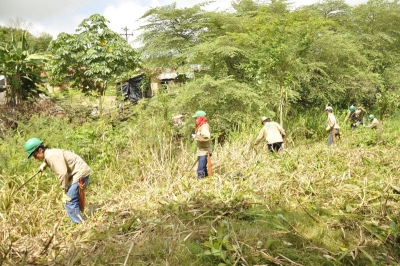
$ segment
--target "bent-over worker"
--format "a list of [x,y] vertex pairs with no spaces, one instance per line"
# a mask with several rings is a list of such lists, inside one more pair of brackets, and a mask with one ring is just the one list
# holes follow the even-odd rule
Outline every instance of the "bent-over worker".
[[29,158],[32,156],[36,159],[43,162],[40,166],[39,171],[43,171],[48,166],[51,170],[57,174],[59,182],[63,191],[63,195],[62,200],[65,205],[65,208],[72,222],[77,223],[84,221],[80,208],[80,203],[83,204],[78,193],[84,193],[79,191],[79,185],[81,185],[81,190],[88,184],[89,176],[91,173],[91,169],[81,157],[71,151],[55,148],[47,148],[39,138],[31,138],[26,142],[24,146]]
[[258,135],[254,145],[256,145],[261,142],[262,138],[266,140],[268,146],[268,150],[271,152],[278,152],[282,147],[285,137],[285,131],[281,125],[276,122],[272,121],[268,118],[264,116],[261,118],[263,126]]

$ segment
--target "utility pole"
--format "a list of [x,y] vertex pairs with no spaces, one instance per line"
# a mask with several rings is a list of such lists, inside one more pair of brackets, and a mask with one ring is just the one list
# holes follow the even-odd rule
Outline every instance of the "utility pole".
[[126,41],[128,41],[128,36],[132,36],[135,34],[131,33],[128,33],[128,29],[129,30],[126,26],[124,28],[120,28],[126,32],[119,35],[125,35]]

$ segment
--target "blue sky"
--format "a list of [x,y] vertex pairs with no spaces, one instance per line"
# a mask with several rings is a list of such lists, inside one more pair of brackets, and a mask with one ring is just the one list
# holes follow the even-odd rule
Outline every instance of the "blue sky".
[[[116,32],[124,33],[122,28],[127,27],[132,34],[137,35],[140,33],[134,31],[139,25],[138,19],[147,11],[151,8],[171,4],[176,1],[178,8],[192,6],[198,3],[204,2],[204,0],[122,0],[0,0],[0,25],[10,25],[10,20],[16,21],[18,17],[26,24],[30,23],[30,27],[29,31],[37,35],[43,32],[50,33],[55,39],[60,32],[74,33],[80,23],[84,19],[95,13],[101,14],[110,21],[109,27]],[[217,0],[206,8],[212,10],[218,9],[223,10],[229,9],[232,0]],[[316,0],[292,0],[295,6],[307,5],[318,1]],[[346,0],[347,3],[353,5],[366,2],[361,0]],[[133,41],[134,37],[130,37],[129,42]]]

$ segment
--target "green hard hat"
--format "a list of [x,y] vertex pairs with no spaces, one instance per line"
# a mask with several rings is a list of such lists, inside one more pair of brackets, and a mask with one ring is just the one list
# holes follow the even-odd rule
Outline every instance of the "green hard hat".
[[24,146],[25,149],[28,154],[28,158],[30,158],[37,148],[44,142],[37,138],[32,138],[27,141],[26,142]]
[[191,117],[195,118],[200,116],[205,117],[206,115],[206,113],[204,111],[200,110],[199,110]]
[[374,115],[372,114],[370,114],[368,118],[369,120],[373,120],[374,119]]
[[357,108],[353,105],[352,105],[349,107],[349,111],[355,111],[356,109]]

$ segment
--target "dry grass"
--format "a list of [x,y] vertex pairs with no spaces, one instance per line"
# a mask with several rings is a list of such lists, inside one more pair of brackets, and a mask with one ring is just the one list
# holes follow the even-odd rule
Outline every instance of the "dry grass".
[[[223,229],[229,240],[224,247],[232,263],[238,265],[374,265],[395,265],[400,263],[398,236],[391,222],[397,225],[399,194],[393,193],[393,186],[399,186],[398,145],[390,128],[382,134],[387,143],[374,144],[368,141],[374,139],[374,132],[345,132],[345,137],[335,148],[327,147],[324,141],[288,147],[281,154],[270,154],[262,147],[251,147],[255,135],[241,134],[236,139],[217,147],[213,155],[214,176],[198,182],[195,168],[189,169],[196,158],[185,142],[178,143],[167,134],[150,133],[144,138],[138,128],[155,126],[151,123],[147,126],[138,121],[127,134],[126,149],[106,138],[110,163],[104,164],[93,162],[94,173],[87,191],[87,222],[77,225],[70,224],[60,201],[60,193],[52,173],[47,172],[41,177],[33,180],[13,195],[13,191],[30,176],[0,176],[1,201],[0,212],[0,265],[216,265],[226,260],[218,256],[203,255],[207,249],[202,243],[219,240],[215,234]],[[150,143],[149,138],[157,139]]]

